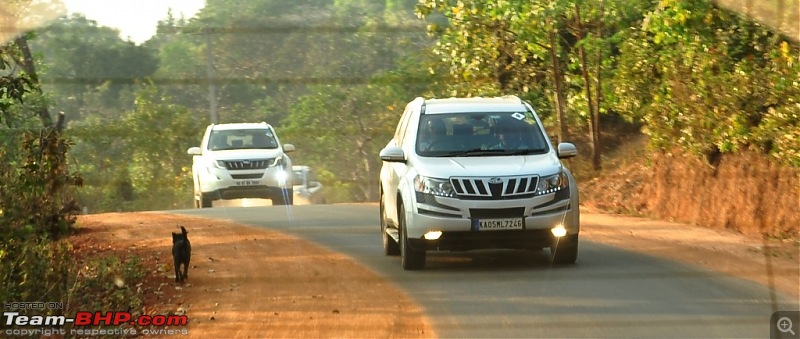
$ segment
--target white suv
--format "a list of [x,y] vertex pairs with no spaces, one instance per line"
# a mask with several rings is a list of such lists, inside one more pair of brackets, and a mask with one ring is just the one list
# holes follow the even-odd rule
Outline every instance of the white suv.
[[194,186],[194,207],[199,208],[212,207],[212,201],[222,199],[259,198],[271,199],[274,205],[291,205],[293,201],[291,159],[285,154],[296,150],[292,144],[281,145],[277,135],[272,126],[266,123],[233,123],[229,124],[213,124],[208,126],[203,137],[200,147],[188,148],[188,154],[193,155],[192,171]]
[[539,250],[546,247],[551,249],[553,263],[572,264],[577,258],[580,223],[578,190],[574,177],[559,159],[574,157],[578,152],[573,144],[563,143],[553,147],[538,116],[529,104],[514,96],[493,98],[416,99],[407,105],[392,139],[380,153],[383,164],[380,175],[380,215],[384,252],[388,255],[400,255],[403,268],[408,270],[423,269],[428,250],[520,249]]

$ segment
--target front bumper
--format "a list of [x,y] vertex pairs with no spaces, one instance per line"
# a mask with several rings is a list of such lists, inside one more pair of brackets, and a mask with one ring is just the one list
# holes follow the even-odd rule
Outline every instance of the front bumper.
[[[501,200],[465,200],[416,194],[414,208],[406,212],[406,226],[410,247],[417,249],[458,251],[463,250],[499,248],[516,249],[533,249],[550,247],[556,239],[551,232],[551,228],[561,225],[566,229],[568,238],[576,237],[580,230],[579,209],[576,193],[572,198],[569,190],[564,190],[556,193],[523,199]],[[480,230],[477,226],[477,219],[523,219],[522,229],[500,230]],[[424,234],[435,231],[443,232],[437,240],[424,240]]]
[[282,194],[284,190],[291,189],[291,171],[286,171],[279,167],[266,168],[268,169],[236,171],[231,171],[223,169],[212,168],[200,173],[200,186],[201,190],[204,194],[213,196],[222,199],[257,198],[268,198]]

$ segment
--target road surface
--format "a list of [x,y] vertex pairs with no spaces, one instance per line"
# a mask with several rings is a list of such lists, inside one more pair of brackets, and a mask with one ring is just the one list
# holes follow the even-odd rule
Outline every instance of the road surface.
[[[564,267],[550,267],[548,252],[492,251],[429,254],[426,268],[421,271],[403,271],[398,257],[387,257],[382,254],[377,205],[312,205],[307,206],[229,207],[169,212],[212,218],[218,218],[279,231],[305,238],[329,249],[346,255],[393,282],[423,307],[437,334],[443,338],[488,337],[769,337],[770,319],[773,310],[798,310],[798,299],[781,293],[774,294],[775,304],[769,290],[757,283],[734,278],[669,260],[628,251],[582,238],[577,265]],[[593,226],[584,222],[583,229]]]

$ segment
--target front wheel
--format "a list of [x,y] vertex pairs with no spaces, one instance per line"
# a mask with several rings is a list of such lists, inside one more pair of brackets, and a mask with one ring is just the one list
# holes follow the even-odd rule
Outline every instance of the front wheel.
[[426,252],[423,250],[417,250],[410,248],[407,234],[404,208],[401,206],[398,210],[398,229],[400,233],[401,266],[406,270],[420,270],[424,267],[426,259]]
[[211,208],[212,206],[212,199],[211,199],[201,192],[198,192],[196,196],[194,203],[195,208]]
[[275,205],[293,205],[293,189],[282,189],[280,195],[272,198],[272,204]]
[[573,235],[569,235],[555,241],[551,247],[552,263],[558,265],[568,265],[576,263],[578,252],[578,234]]

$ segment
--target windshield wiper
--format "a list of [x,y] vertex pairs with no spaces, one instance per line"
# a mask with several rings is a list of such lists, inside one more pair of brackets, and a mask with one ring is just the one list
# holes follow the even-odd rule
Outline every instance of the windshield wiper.
[[504,150],[486,149],[478,148],[468,149],[470,150],[457,151],[448,153],[444,156],[448,157],[471,156],[494,155],[505,152]]
[[537,148],[535,149],[531,149],[511,150],[504,150],[505,154],[510,155],[521,155],[538,154],[545,153],[547,149],[543,148]]

